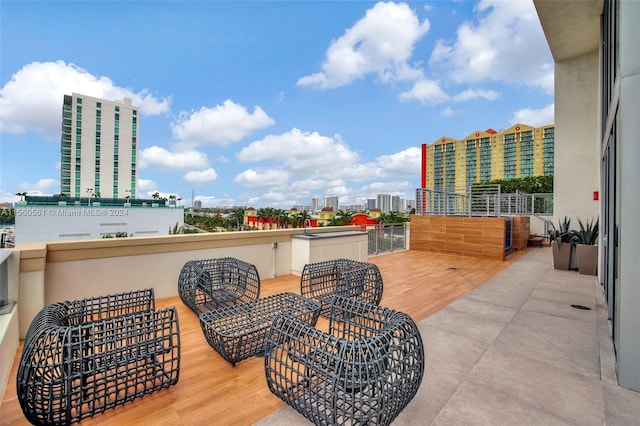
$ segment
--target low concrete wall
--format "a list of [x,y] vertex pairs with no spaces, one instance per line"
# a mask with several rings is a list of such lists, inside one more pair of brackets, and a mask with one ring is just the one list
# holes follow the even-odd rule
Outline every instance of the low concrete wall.
[[[184,263],[189,260],[222,257],[235,257],[255,265],[262,279],[291,274],[292,254],[292,235],[301,234],[303,229],[284,229],[279,230],[192,234],[151,237],[123,238],[47,242],[21,244],[14,250],[20,253],[20,269],[18,291],[14,297],[20,308],[20,337],[24,337],[31,320],[44,305],[56,302],[153,287],[157,298],[177,296],[177,280]],[[314,229],[314,233],[358,230],[358,227],[328,227]]]
[[505,230],[505,218],[438,216],[420,216],[412,215],[411,220],[410,249],[466,256],[471,256],[492,259],[504,260],[505,252],[504,244]]
[[368,257],[368,234],[365,232],[342,232],[338,233],[326,233],[324,236],[316,234],[308,237],[298,236],[292,238],[292,250],[291,273],[295,275],[301,276],[303,269],[306,264],[319,262],[339,258],[345,258],[365,262]]

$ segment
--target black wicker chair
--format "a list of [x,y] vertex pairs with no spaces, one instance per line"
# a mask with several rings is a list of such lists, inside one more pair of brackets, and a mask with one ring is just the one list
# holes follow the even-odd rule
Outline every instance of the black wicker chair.
[[198,315],[203,312],[238,303],[258,300],[260,292],[260,279],[257,269],[254,265],[232,257],[195,260],[186,262],[180,273],[178,281],[178,292],[182,302]]
[[176,384],[178,380],[180,359],[179,323],[175,307],[156,311],[153,289],[137,291],[57,303],[44,307],[33,320],[27,332],[17,374],[17,397],[26,417],[32,424],[71,424],[156,391]]
[[329,333],[325,332],[298,321],[287,315],[279,315],[274,322],[268,338],[264,364],[267,384],[272,393],[317,425],[389,425],[416,395],[424,374],[424,349],[421,337],[414,321],[406,314],[386,308],[343,297],[335,297],[329,319]]
[[302,272],[300,284],[302,296],[318,301],[322,304],[321,316],[328,317],[333,296],[342,296],[351,298],[375,305],[379,305],[383,291],[383,281],[378,267],[374,264],[347,259],[335,259],[305,265]]

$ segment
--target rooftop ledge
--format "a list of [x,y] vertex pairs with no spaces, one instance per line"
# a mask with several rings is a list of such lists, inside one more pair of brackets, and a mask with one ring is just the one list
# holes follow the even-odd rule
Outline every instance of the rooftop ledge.
[[296,235],[292,235],[292,238],[301,239],[319,239],[334,238],[354,236],[367,235],[367,232],[359,231],[332,232],[320,233],[316,233],[314,228],[314,233],[309,233]]

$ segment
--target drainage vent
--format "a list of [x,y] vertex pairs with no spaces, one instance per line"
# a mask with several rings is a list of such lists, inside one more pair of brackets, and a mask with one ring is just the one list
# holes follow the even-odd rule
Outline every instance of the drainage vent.
[[459,268],[455,267],[448,267],[447,270],[450,270],[455,271]]
[[581,305],[573,304],[572,303],[571,307],[576,309],[583,310],[591,310],[591,308]]

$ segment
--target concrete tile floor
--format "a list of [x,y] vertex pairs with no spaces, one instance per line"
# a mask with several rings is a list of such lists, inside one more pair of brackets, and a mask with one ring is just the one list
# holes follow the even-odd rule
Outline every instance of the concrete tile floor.
[[[399,425],[640,425],[640,393],[617,386],[611,342],[601,288],[595,277],[581,275],[572,271],[559,271],[552,268],[548,249],[537,249],[531,251],[482,285],[418,324],[425,343],[426,359],[425,377],[418,394],[392,424]],[[259,426],[307,424],[307,420],[288,406],[259,421]],[[571,304],[586,306],[592,310],[572,309]]]

